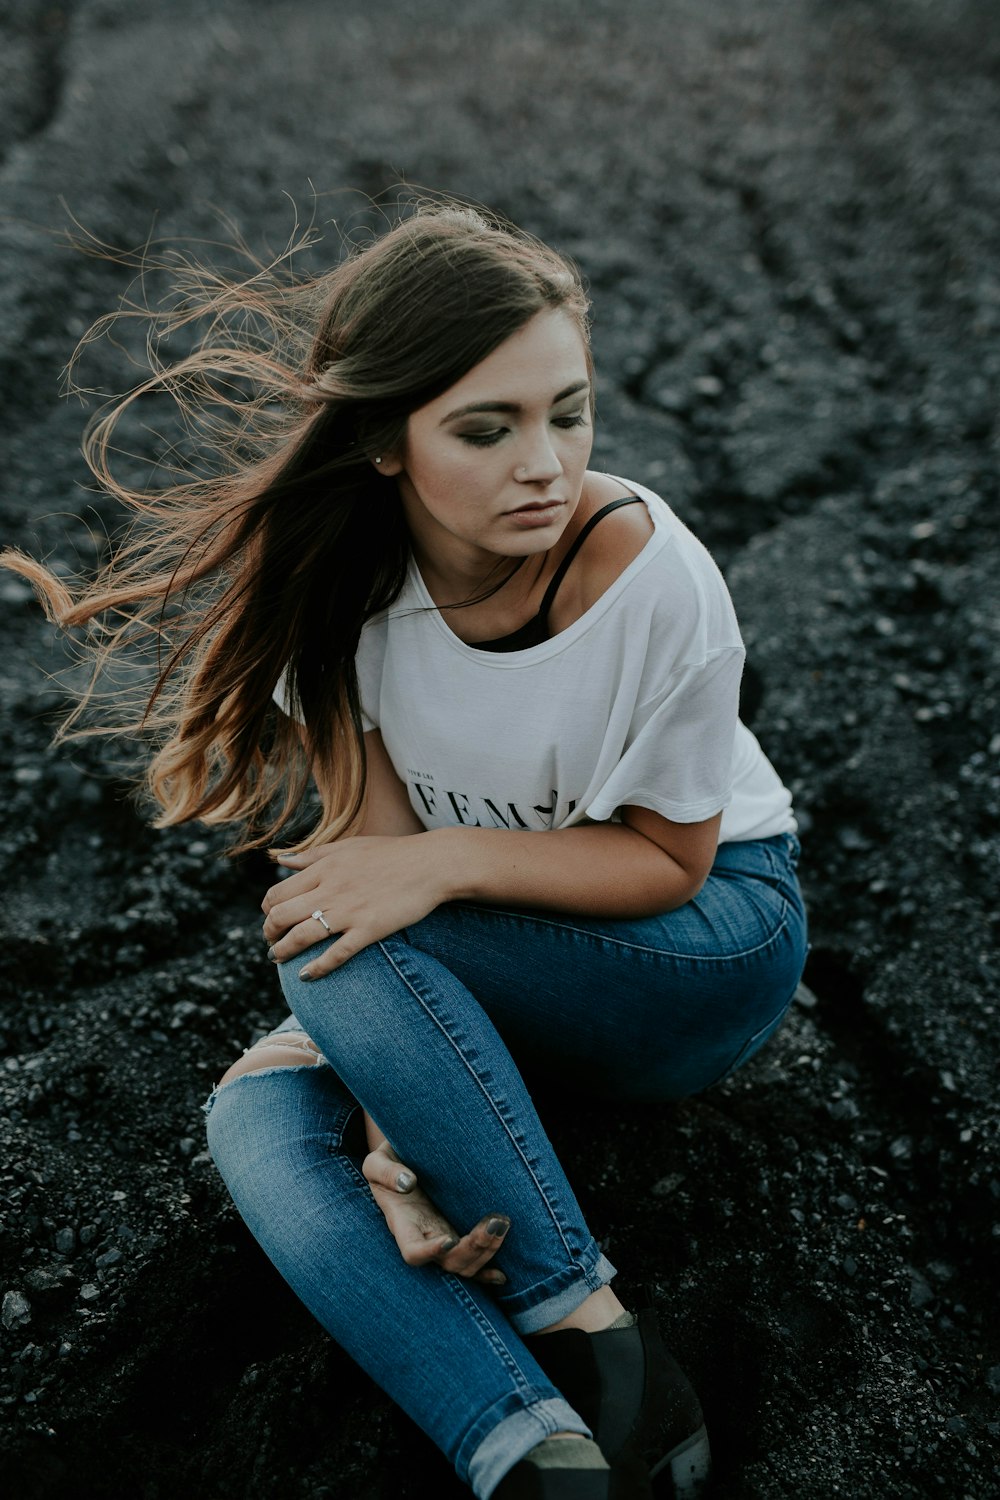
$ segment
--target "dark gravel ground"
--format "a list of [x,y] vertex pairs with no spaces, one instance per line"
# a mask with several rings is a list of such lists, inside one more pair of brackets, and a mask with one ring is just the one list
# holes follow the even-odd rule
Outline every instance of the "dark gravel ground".
[[[114,508],[83,488],[79,405],[56,402],[59,372],[81,331],[124,290],[121,269],[69,253],[54,237],[69,210],[104,241],[136,246],[150,231],[218,237],[213,205],[234,217],[254,246],[283,244],[299,212],[362,227],[375,221],[362,198],[405,178],[478,197],[577,255],[592,281],[602,387],[598,465],[661,488],[726,567],[751,651],[746,711],[801,808],[814,947],[802,1002],[772,1047],[728,1084],[681,1107],[597,1115],[585,1102],[551,1104],[546,1115],[594,1224],[630,1283],[652,1282],[670,1340],[705,1398],[725,1500],[881,1495],[982,1500],[997,1495],[1000,1375],[995,1256],[1000,1229],[996,1043],[1000,771],[996,385],[1000,366],[1000,30],[991,0],[668,0],[405,4],[9,0],[0,13],[0,381],[4,399],[2,535],[73,566],[88,563]],[[15,1500],[457,1495],[435,1453],[310,1322],[243,1232],[203,1151],[199,1104],[234,1052],[281,1011],[257,933],[264,864],[222,862],[216,835],[145,828],[105,747],[49,748],[64,656],[19,580],[2,580],[0,849],[8,875],[0,925],[1,1471]],[[108,349],[84,373],[120,387],[128,367]]]

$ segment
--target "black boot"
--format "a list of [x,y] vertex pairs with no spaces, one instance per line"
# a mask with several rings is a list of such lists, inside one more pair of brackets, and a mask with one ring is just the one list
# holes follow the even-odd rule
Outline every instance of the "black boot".
[[[522,1460],[510,1470],[493,1493],[491,1500],[616,1500],[618,1491],[611,1489],[611,1471],[548,1468],[542,1469]],[[648,1490],[636,1493],[637,1497],[649,1494]],[[622,1492],[621,1500],[626,1500],[626,1492]]]
[[632,1327],[591,1333],[571,1328],[530,1338],[533,1356],[565,1398],[588,1425],[612,1469],[611,1496],[643,1495],[649,1482],[656,1500],[696,1500],[702,1494],[710,1472],[710,1451],[701,1408],[692,1386],[662,1343],[653,1308],[643,1308]]

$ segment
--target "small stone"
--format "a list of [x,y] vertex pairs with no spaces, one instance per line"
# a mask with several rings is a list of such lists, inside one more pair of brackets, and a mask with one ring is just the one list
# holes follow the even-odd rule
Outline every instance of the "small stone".
[[714,376],[709,375],[696,377],[692,383],[693,388],[699,395],[711,398],[716,398],[722,394],[723,384],[721,380]]
[[10,1290],[4,1293],[0,1310],[0,1320],[5,1328],[12,1331],[26,1325],[31,1319],[31,1305],[26,1297],[20,1292],[16,1290]]
[[58,1356],[64,1358],[68,1356],[72,1351],[72,1344],[64,1341],[59,1345],[58,1352]]
[[83,1286],[80,1291],[80,1295],[81,1299],[88,1303],[93,1301],[100,1296],[100,1288],[94,1284],[88,1283]]
[[194,1138],[186,1137],[179,1140],[179,1149],[181,1154],[186,1157],[190,1156],[195,1149],[197,1143]]
[[848,1255],[843,1258],[842,1267],[847,1276],[852,1277],[857,1273],[858,1265],[855,1259]]
[[672,1173],[658,1180],[653,1186],[651,1191],[654,1196],[661,1197],[670,1196],[685,1180],[684,1175],[680,1173]]
[[99,1268],[104,1269],[108,1268],[116,1264],[122,1260],[122,1251],[114,1247],[96,1257],[95,1263]]
[[62,1254],[71,1254],[75,1248],[76,1236],[73,1228],[66,1226],[57,1231],[54,1241],[55,1249]]

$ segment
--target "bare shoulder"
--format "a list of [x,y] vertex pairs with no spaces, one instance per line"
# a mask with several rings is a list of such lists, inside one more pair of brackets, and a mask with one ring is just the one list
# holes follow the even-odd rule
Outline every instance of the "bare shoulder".
[[[643,549],[653,533],[654,527],[646,505],[641,503],[621,507],[602,518],[581,547],[577,562],[579,569],[577,580],[585,599],[583,607],[589,607],[624,571]],[[611,501],[629,493],[619,480],[604,474],[588,473],[584,494],[588,509],[587,519]]]
[[[641,552],[653,534],[654,528],[646,504],[641,503],[618,508],[603,518],[585,538],[559,588],[552,606],[550,620],[554,633],[564,630],[591,607],[615,582]],[[589,520],[610,502],[629,494],[622,482],[604,474],[588,472],[576,514],[573,534],[566,539],[569,547]]]

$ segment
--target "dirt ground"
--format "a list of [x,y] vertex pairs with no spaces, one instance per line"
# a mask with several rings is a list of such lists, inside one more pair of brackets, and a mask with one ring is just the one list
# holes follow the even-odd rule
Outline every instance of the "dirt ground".
[[[584,1100],[544,1114],[594,1226],[629,1286],[651,1284],[669,1340],[704,1397],[724,1500],[880,1495],[985,1500],[998,1494],[1000,1164],[997,1139],[1000,765],[996,395],[1000,373],[1000,33],[992,0],[578,0],[578,4],[191,0],[7,0],[0,14],[0,377],[4,397],[1,536],[73,568],[90,563],[115,507],[85,487],[79,403],[58,401],[59,373],[84,328],[126,289],[126,272],[59,244],[71,214],[104,242],[135,247],[151,233],[219,238],[221,209],[256,247],[283,245],[298,213],[327,232],[310,265],[338,254],[332,219],[358,232],[378,222],[365,201],[400,178],[484,200],[578,257],[593,287],[601,417],[596,464],[659,489],[713,549],[729,579],[750,650],[745,713],[798,800],[814,946],[800,1003],[771,1047],[726,1085],[678,1107],[596,1113]],[[127,798],[119,753],[100,746],[49,748],[66,658],[21,581],[0,578],[0,849],[7,874],[0,926],[0,1472],[11,1500],[244,1500],[458,1496],[442,1460],[304,1314],[242,1229],[204,1151],[200,1103],[231,1057],[282,1011],[258,933],[264,861],[223,862],[220,838],[197,828],[152,833]],[[131,376],[123,356],[106,347],[83,370],[91,384],[119,389]]]

